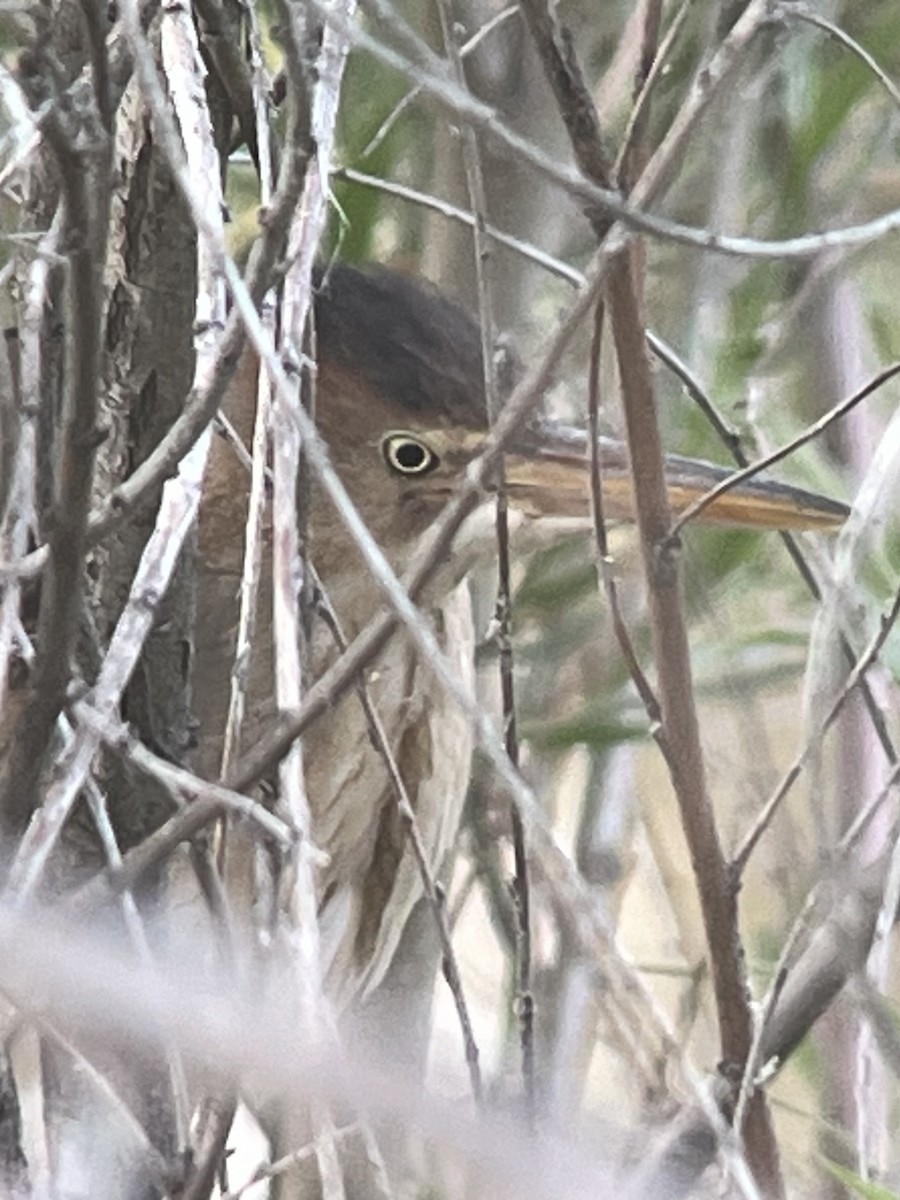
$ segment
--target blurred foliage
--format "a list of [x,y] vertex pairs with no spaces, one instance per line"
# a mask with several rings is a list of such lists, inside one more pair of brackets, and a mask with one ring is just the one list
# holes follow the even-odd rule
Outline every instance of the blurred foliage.
[[575,745],[585,745],[596,751],[603,751],[621,743],[647,737],[646,720],[638,711],[631,722],[623,720],[623,705],[615,695],[608,697],[606,705],[597,701],[584,707],[571,719],[551,720],[543,722],[526,722],[522,727],[522,735],[538,749],[548,751],[570,748]]
[[[346,71],[338,133],[338,151],[341,164],[383,178],[414,177],[419,183],[431,176],[428,130],[431,120],[419,104],[410,104],[394,119],[395,110],[411,90],[407,80],[364,55],[350,55]],[[365,262],[377,257],[378,226],[388,207],[381,192],[347,180],[335,180],[334,203],[324,254],[338,253],[349,262]],[[416,238],[402,232],[397,237],[401,254],[416,255],[421,249]],[[415,229],[416,222],[408,222],[410,231]]]
[[899,1200],[897,1192],[869,1180],[864,1179],[856,1173],[834,1162],[823,1160],[822,1164],[828,1173],[845,1186],[852,1194],[860,1196],[865,1200]]

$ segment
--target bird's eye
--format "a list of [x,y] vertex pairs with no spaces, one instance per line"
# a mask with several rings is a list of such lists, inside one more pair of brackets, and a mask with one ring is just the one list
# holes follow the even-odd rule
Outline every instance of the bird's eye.
[[415,435],[404,432],[388,434],[382,441],[382,450],[386,463],[397,473],[408,476],[422,476],[434,470],[440,463],[439,457],[428,445]]

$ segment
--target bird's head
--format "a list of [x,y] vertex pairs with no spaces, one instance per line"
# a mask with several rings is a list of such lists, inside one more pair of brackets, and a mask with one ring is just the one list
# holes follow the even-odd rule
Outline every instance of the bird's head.
[[[335,264],[318,279],[315,315],[319,366],[316,418],[349,492],[384,549],[395,559],[434,517],[483,443],[487,425],[480,336],[474,320],[433,288],[383,268],[365,271]],[[530,517],[586,517],[589,512],[589,453],[584,432],[558,423],[535,420],[509,449],[505,469],[510,502]],[[725,494],[703,513],[706,520],[763,528],[834,528],[845,519],[846,507],[822,496],[768,480],[753,479]],[[608,516],[628,520],[634,511],[626,448],[620,443],[604,439],[601,448],[604,501]],[[671,504],[678,512],[729,474],[725,469],[695,460],[672,456],[666,462]]]

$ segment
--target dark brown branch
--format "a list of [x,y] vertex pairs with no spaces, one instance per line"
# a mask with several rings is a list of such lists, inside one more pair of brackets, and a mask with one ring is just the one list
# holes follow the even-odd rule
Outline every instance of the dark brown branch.
[[[611,188],[613,165],[603,145],[602,133],[592,97],[583,77],[568,28],[561,22],[556,7],[539,0],[521,0],[521,7],[534,43],[563,118],[577,163],[586,177],[600,187]],[[611,218],[599,209],[588,206],[584,209],[601,241],[612,224]]]
[[722,1055],[730,1066],[741,1065],[748,1050],[752,1026],[742,973],[738,964],[737,909],[707,792],[676,556],[672,549],[663,549],[671,520],[652,380],[644,350],[643,330],[629,262],[622,258],[610,287],[611,325],[616,346],[635,489],[637,523],[640,532],[649,599],[662,714],[673,784],[677,795],[702,904],[719,1017]]
[[111,142],[89,91],[81,88],[68,106],[56,106],[45,121],[45,133],[58,161],[66,204],[61,246],[68,259],[65,299],[66,310],[65,375],[61,429],[53,450],[55,465],[52,508],[49,519],[48,564],[41,595],[36,656],[27,698],[11,731],[8,767],[0,810],[0,827],[11,838],[21,834],[36,805],[40,770],[69,686],[83,598],[83,568],[95,452],[98,445],[97,412],[101,360],[104,301],[103,271],[110,200]]
[[[663,6],[661,0],[648,0],[645,9],[642,30],[640,59],[634,81],[632,116],[615,165],[614,174],[617,185],[627,192],[649,156],[645,143],[650,113],[650,98],[652,85],[659,76],[659,63],[664,60],[658,46]],[[677,16],[674,25],[676,32],[680,22]],[[681,15],[685,14],[686,8],[682,8]]]
[[103,128],[108,134],[112,132],[113,113],[111,92],[110,67],[106,47],[106,21],[107,5],[100,0],[81,0],[81,6],[88,35],[93,92],[99,118]]

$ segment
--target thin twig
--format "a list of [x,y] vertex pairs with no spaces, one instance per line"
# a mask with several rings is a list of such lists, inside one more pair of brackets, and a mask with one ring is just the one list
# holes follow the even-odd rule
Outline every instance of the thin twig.
[[[291,849],[299,836],[298,832],[256,800],[204,779],[158,756],[121,726],[114,725],[99,729],[104,742],[114,751],[121,754],[143,774],[156,780],[172,797],[177,808],[205,796],[214,800],[225,813],[231,813],[257,828],[260,836],[264,836],[285,849]],[[97,720],[83,702],[75,707],[79,721],[90,724]]]
[[592,515],[597,556],[598,579],[605,592],[615,635],[628,670],[649,719],[651,733],[665,758],[667,752],[659,702],[641,666],[622,613],[615,576],[615,562],[610,553],[603,505],[601,449],[599,425],[599,389],[600,353],[605,310],[602,302],[598,302],[595,312],[594,326],[589,365],[588,392],[588,426],[591,448],[590,466]]
[[[474,228],[477,219],[472,214],[440,197],[423,192],[404,184],[370,175],[349,167],[338,167],[332,173],[333,178],[351,181],[439,213],[455,222]],[[584,274],[534,245],[499,230],[486,222],[482,231],[491,239],[577,287],[584,285]]]
[[[240,750],[240,733],[243,720],[262,566],[264,521],[266,506],[266,485],[271,478],[268,468],[269,429],[272,393],[270,378],[265,371],[258,371],[257,394],[251,455],[247,455],[250,474],[250,485],[241,578],[238,628],[230,684],[228,713],[224,732],[220,777],[227,778]],[[260,44],[260,33],[255,6],[250,4],[247,11],[250,28],[250,50],[261,206],[266,209],[271,204],[274,185],[272,154],[273,136],[270,128],[267,77]],[[263,297],[261,308],[263,326],[274,340],[276,320],[274,291]],[[236,435],[236,447],[246,451]]]
[[[667,761],[692,862],[709,953],[722,1057],[729,1068],[743,1067],[752,1044],[753,1022],[748,1000],[737,919],[736,894],[730,882],[707,789],[678,571],[668,536],[671,525],[661,438],[639,299],[639,254],[632,246],[613,263],[607,293],[620,380],[645,578],[647,585]],[[523,0],[523,9],[568,134],[575,158],[585,175],[602,186],[608,183],[610,168],[603,149],[600,129],[568,31],[543,0]],[[745,1137],[748,1162],[757,1181],[776,1197],[784,1195],[777,1146],[764,1096],[751,1099],[745,1127],[736,1127],[737,1138]],[[585,203],[585,213],[601,241],[610,230],[609,213]],[[692,127],[684,107],[675,119],[667,141],[677,145]],[[678,166],[671,158],[657,171],[656,186],[664,185]],[[734,71],[739,48],[731,45],[732,60],[728,64],[722,43],[717,55],[723,70]],[[758,31],[758,21],[750,26],[745,47]],[[645,187],[646,171],[635,188]]]
[[817,728],[771,795],[732,858],[732,870],[737,878],[742,874],[750,855],[805,766],[853,693],[859,686],[865,674],[875,663],[900,613],[900,589],[897,590],[889,610],[881,617],[878,629],[857,661]]
[[649,63],[644,62],[643,49],[641,66],[644,70],[644,78],[638,81],[640,85],[623,136],[614,167],[614,176],[622,187],[624,166],[633,144],[643,137],[649,104],[655,87],[669,59],[672,50],[683,28],[694,0],[683,0],[661,44]]
[[[314,1144],[310,1144],[271,1162],[257,1168],[246,1182],[236,1189],[222,1193],[221,1200],[241,1200],[251,1188],[260,1183],[274,1179],[300,1164],[313,1158],[317,1152]],[[359,1134],[361,1129],[359,1123],[354,1122],[334,1129],[333,1135],[337,1142]]]
[[[364,160],[377,150],[401,116],[421,95],[421,87],[415,86],[408,91],[396,104],[369,141],[356,156],[358,160]],[[476,32],[459,47],[459,56],[463,59],[467,57],[496,29],[519,12],[518,4],[511,4],[485,21]]]
[[[635,489],[635,498],[651,612],[651,621],[669,766],[694,869],[709,952],[722,1056],[733,1067],[743,1067],[752,1044],[753,1022],[748,1000],[738,927],[736,895],[728,871],[707,789],[677,568],[672,557],[661,549],[671,522],[651,380],[644,355],[642,330],[628,261],[621,266],[622,278],[610,293],[613,331],[616,340]],[[758,1093],[749,1107],[744,1131],[747,1156],[756,1179],[776,1196],[783,1194],[776,1145],[763,1095]]]
[[[444,974],[457,1012],[473,1096],[477,1104],[481,1104],[483,1096],[479,1054],[452,939],[446,908],[430,866],[428,855],[413,807],[382,721],[373,702],[362,672],[356,682],[356,688],[374,746],[384,763],[407,838],[414,855],[425,895],[433,916],[441,945]],[[345,653],[348,643],[337,614],[320,582],[318,588],[318,608],[340,651]]]
[[[298,154],[309,145],[311,151],[298,207],[288,230],[287,263],[281,311],[281,354],[290,387],[276,387],[272,407],[273,542],[272,565],[273,615],[272,631],[275,651],[275,697],[279,712],[294,712],[300,707],[305,679],[302,597],[308,592],[305,529],[301,538],[297,482],[308,468],[304,423],[315,431],[315,420],[305,411],[301,397],[314,261],[328,220],[328,182],[335,139],[339,97],[350,42],[333,25],[324,27],[315,65],[311,98],[307,95],[309,60],[316,37],[293,4],[279,4],[289,102],[287,141]],[[297,741],[279,765],[279,802],[301,834],[281,879],[281,927],[298,1005],[300,1027],[306,1037],[317,1036],[336,1050],[336,1030],[324,989],[311,815],[303,768],[302,744]],[[315,1100],[308,1109],[315,1133],[316,1159],[325,1200],[344,1200],[344,1180],[334,1136],[333,1116],[326,1102]],[[332,7],[348,22],[352,22],[357,0],[343,0]]]
[[872,799],[864,806],[859,811],[838,844],[838,850],[843,854],[856,845],[882,807],[900,782],[900,762],[895,762],[884,783]]
[[[409,60],[360,28],[340,20],[322,0],[309,0],[310,5],[327,21],[334,23],[353,43],[412,80],[454,114],[490,136],[584,205],[592,206],[636,232],[725,255],[760,260],[815,257],[827,249],[844,249],[878,240],[900,228],[900,207],[866,222],[780,240],[732,236],[682,224],[652,215],[645,209],[652,197],[636,186],[627,202],[618,193],[589,182],[579,170],[558,163],[502,122],[492,108],[458,88],[447,76],[439,58],[414,35],[415,56]],[[704,67],[665,138],[648,165],[655,192],[666,190],[688,133],[745,56],[749,46],[763,30],[777,21],[769,0],[752,0],[721,44],[715,56]],[[373,6],[386,15],[395,29],[399,24],[396,13],[380,0],[371,0]]]
[[733,474],[688,506],[673,523],[667,537],[667,544],[661,548],[671,550],[680,531],[687,522],[695,518],[723,494],[793,454],[798,449],[817,437],[890,380],[900,373],[900,363],[895,363],[881,371],[849,397],[839,402],[799,434],[776,450]]
[[[326,217],[326,196],[321,185],[330,160],[336,111],[346,47],[339,35],[325,29],[317,67],[319,78],[312,101],[315,118],[308,112],[307,75],[317,31],[307,28],[290,5],[278,5],[289,98],[287,140],[298,151],[312,141],[316,154],[306,169],[300,201],[289,226],[287,256],[289,264],[282,297],[280,359],[286,366],[290,387],[275,390],[272,406],[272,638],[275,652],[274,687],[278,712],[295,711],[301,702],[304,679],[299,594],[303,585],[297,507],[297,484],[301,469],[300,433],[295,415],[301,409],[300,384],[312,284],[312,265]],[[279,804],[302,836],[281,879],[285,887],[280,916],[291,972],[295,973],[302,1028],[316,1029],[323,1002],[316,889],[309,856],[312,841],[311,818],[303,771],[302,746],[298,742],[279,764]]]
[[[525,829],[514,799],[509,803],[514,862],[513,890],[517,920],[515,968],[516,986],[516,1008],[519,1024],[523,1084],[526,1121],[534,1128],[537,1105],[534,1053],[534,998],[532,993],[530,895]],[[489,425],[495,423],[499,413],[492,287],[487,269],[490,252],[486,231],[486,201],[482,166],[476,131],[464,126],[462,148],[469,201],[473,219],[473,245],[484,391]],[[512,609],[508,502],[503,455],[499,458],[495,476],[496,498],[495,522],[498,576],[495,616],[505,750],[513,767],[519,769],[519,745],[517,729],[513,653],[510,624]],[[466,87],[461,54],[454,39],[451,14],[447,0],[437,0],[444,47],[458,86]]]
[[[661,67],[662,58],[658,47],[663,5],[662,0],[645,0],[643,5],[640,55],[633,83],[633,95],[634,103],[628,129],[613,168],[613,178],[618,186],[626,195],[633,180],[638,177],[649,156],[647,133],[649,129],[651,89],[647,83],[657,77]],[[685,13],[684,7],[681,14],[683,19]]]
[[803,3],[780,3],[780,14],[788,21],[804,22],[819,28],[827,33],[863,62],[887,92],[896,106],[900,108],[900,91],[887,73],[879,64],[871,53],[867,50],[843,28]]
[[[188,1146],[190,1108],[188,1087],[184,1063],[178,1047],[164,1032],[162,1038],[168,1070],[175,1131],[179,1152],[184,1153]],[[113,870],[121,866],[121,853],[113,826],[108,813],[105,798],[92,779],[85,788],[88,806],[108,864]],[[120,894],[120,907],[129,939],[139,961],[145,969],[154,972],[156,966],[144,923],[132,893],[127,891]]]

